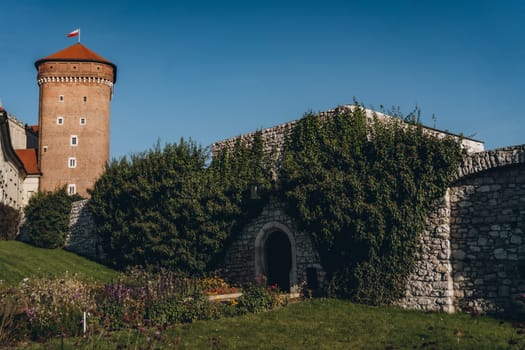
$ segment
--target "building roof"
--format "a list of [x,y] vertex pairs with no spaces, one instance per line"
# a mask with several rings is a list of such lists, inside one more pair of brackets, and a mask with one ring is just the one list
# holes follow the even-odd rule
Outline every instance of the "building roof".
[[40,170],[38,169],[37,154],[37,149],[18,149],[14,151],[18,157],[21,161],[27,174],[30,175],[40,174]]
[[117,69],[116,65],[80,43],[76,43],[62,50],[40,59],[35,62],[35,67],[38,67],[42,63],[49,61],[64,61],[93,62],[97,62],[111,65],[114,69],[114,79],[116,82],[116,73]]
[[38,134],[39,128],[39,126],[37,125],[28,125],[27,127],[27,131],[28,130],[34,133],[34,134]]
[[60,51],[54,53],[37,61],[62,60],[80,60],[101,62],[110,64],[112,63],[101,56],[80,43],[77,43],[73,45]]

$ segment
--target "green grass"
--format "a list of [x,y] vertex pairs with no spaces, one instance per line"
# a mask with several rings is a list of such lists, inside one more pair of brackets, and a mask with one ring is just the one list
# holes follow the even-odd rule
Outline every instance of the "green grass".
[[[147,331],[143,334],[135,330],[123,331],[111,334],[98,334],[83,338],[65,340],[64,349],[113,349],[117,348],[130,349],[226,349],[522,349],[525,345],[524,336],[520,334],[521,330],[512,326],[511,322],[505,322],[489,317],[478,317],[474,318],[464,314],[448,314],[407,311],[392,307],[372,307],[353,304],[347,301],[319,299],[291,305],[283,309],[261,314],[210,321],[203,321],[185,325],[179,325],[158,334],[153,330]],[[35,349],[48,348],[60,348],[60,339],[46,344],[30,344],[29,348]]]
[[111,269],[70,252],[59,249],[49,249],[37,248],[21,242],[13,241],[0,241],[0,280],[12,285],[17,283],[28,277],[39,277],[60,276],[66,273],[74,273],[103,282],[111,280],[117,273]]

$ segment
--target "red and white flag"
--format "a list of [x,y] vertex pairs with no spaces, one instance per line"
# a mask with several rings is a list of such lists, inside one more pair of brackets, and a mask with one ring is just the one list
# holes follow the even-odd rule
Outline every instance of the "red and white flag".
[[67,34],[67,36],[68,38],[78,36],[80,35],[80,29],[77,29]]

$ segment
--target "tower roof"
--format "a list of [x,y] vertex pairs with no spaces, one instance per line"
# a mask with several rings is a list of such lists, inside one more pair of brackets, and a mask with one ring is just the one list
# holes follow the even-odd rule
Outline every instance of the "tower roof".
[[35,67],[38,67],[42,63],[49,61],[63,61],[86,62],[97,62],[111,65],[114,69],[114,81],[116,81],[116,76],[117,68],[115,64],[109,61],[85,46],[80,43],[76,43],[62,50],[40,59],[35,62]]

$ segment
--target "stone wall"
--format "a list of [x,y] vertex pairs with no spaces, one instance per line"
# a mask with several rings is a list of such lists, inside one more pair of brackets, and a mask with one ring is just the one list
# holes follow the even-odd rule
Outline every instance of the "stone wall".
[[97,239],[93,232],[94,225],[91,214],[87,205],[88,200],[73,202],[70,219],[70,232],[66,238],[65,249],[94,260],[104,260],[99,248]]
[[455,297],[455,304],[461,309],[478,309],[484,311],[498,311],[510,307],[512,299],[516,294],[525,292],[525,164],[491,169],[474,177],[462,179],[451,190],[451,233],[452,263]]
[[488,311],[500,311],[510,307],[515,294],[525,292],[525,145],[516,146],[472,154],[467,157],[457,171],[456,180],[443,199],[438,202],[427,220],[426,228],[421,237],[420,258],[412,275],[409,280],[405,297],[399,301],[400,305],[408,308],[449,312],[465,310]]
[[[295,120],[265,129],[260,131],[264,147],[265,154],[271,154],[272,159],[279,161],[283,151],[286,139],[293,129],[300,120]],[[220,150],[225,149],[231,150],[238,142],[249,145],[253,140],[256,132],[246,134],[214,143],[212,146],[213,154],[217,154]],[[462,147],[469,153],[476,152],[480,152],[484,150],[484,146],[482,142],[464,137],[461,140]],[[318,113],[319,118],[328,118],[336,113],[347,111],[352,111],[357,107],[353,105],[344,105],[328,111]],[[383,121],[400,120],[382,113],[374,111],[370,109],[365,109],[366,115],[369,120],[376,118]],[[424,127],[425,132],[440,139],[446,136],[451,136],[460,139],[457,135],[451,134],[447,132],[426,127]]]
[[450,247],[450,198],[448,190],[444,197],[436,202],[433,211],[428,215],[425,226],[425,230],[421,235],[421,241],[415,270],[409,278],[405,297],[396,304],[407,308],[431,311],[437,311],[454,312],[453,298],[454,294],[453,287],[451,262],[450,261],[451,252]]

